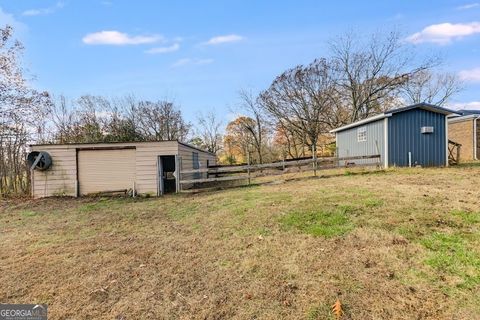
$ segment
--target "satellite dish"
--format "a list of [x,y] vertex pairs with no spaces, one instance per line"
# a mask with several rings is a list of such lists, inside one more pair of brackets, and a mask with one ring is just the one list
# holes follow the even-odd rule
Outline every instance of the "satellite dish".
[[42,171],[46,170],[50,168],[52,164],[52,159],[50,155],[46,152],[32,151],[27,156],[27,163],[31,170],[37,170]]

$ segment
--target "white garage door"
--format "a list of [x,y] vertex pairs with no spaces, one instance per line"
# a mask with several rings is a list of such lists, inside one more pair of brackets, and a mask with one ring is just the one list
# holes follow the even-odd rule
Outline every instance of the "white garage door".
[[120,150],[82,150],[78,151],[78,168],[79,190],[81,195],[100,192],[113,191],[132,188],[135,177],[135,169],[136,149],[122,149]]

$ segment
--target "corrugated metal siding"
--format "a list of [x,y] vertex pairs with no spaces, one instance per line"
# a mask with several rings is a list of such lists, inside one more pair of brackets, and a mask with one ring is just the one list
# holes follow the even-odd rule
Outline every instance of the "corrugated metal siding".
[[[381,154],[381,161],[383,164],[384,158],[384,119],[382,119],[377,121],[342,131],[337,133],[337,149],[339,158],[340,157],[364,156]],[[366,141],[361,142],[357,141],[357,130],[364,127],[366,128]],[[354,162],[358,164],[377,162],[378,160],[367,159],[369,160],[362,160],[348,161],[350,162]]]
[[163,142],[142,143],[136,144],[136,189],[138,193],[149,194],[155,196],[157,195],[158,177],[158,156],[165,155],[178,155],[178,143],[174,141],[161,141]]
[[[444,166],[446,163],[446,148],[445,115],[420,109],[414,109],[409,111],[393,114],[388,121],[388,132],[389,164],[397,166],[408,166],[408,152],[412,152],[412,165],[417,164],[423,166]],[[430,126],[434,127],[434,133],[421,134],[421,127]]]
[[43,171],[34,170],[33,175],[33,180],[32,193],[35,198],[51,196],[74,196],[76,189],[76,153],[75,149],[71,149],[50,147],[41,147],[37,148],[33,147],[31,151],[46,151],[52,156],[52,166],[49,170]]
[[[181,170],[203,169],[207,168],[207,160],[209,165],[216,165],[216,156],[212,154],[205,152],[200,151],[196,149],[188,147],[188,146],[183,144],[179,144],[179,155],[181,158]],[[182,179],[187,180],[199,178],[206,178],[206,174],[182,174]],[[194,166],[193,157],[193,153],[198,153],[198,168]]]

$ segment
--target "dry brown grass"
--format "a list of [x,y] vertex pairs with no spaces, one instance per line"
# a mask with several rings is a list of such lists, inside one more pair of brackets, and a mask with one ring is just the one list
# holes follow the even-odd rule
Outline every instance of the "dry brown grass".
[[171,196],[155,199],[52,199],[23,202],[13,201],[0,204],[0,301],[14,303],[48,303],[50,319],[330,319],[332,305],[339,297],[345,312],[342,319],[480,319],[480,202],[479,197],[480,167],[467,166],[447,169],[399,169],[376,173],[359,170],[322,172],[323,178],[307,179],[196,194]]

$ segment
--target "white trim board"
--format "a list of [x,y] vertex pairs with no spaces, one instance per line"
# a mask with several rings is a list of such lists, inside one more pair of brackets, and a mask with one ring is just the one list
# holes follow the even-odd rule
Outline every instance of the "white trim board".
[[448,151],[449,143],[448,125],[449,122],[447,116],[445,116],[445,131],[446,147],[446,151],[445,149],[446,155],[446,161],[445,166],[448,167],[449,165],[449,149]]
[[388,145],[388,117],[384,118],[384,167],[387,168],[389,167],[389,163],[388,150],[389,146]]

